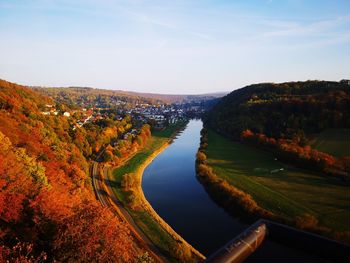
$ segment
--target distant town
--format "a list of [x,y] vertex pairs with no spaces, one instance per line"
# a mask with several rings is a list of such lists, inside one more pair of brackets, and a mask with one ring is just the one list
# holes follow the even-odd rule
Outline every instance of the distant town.
[[[136,103],[134,107],[128,108],[112,108],[101,107],[98,104],[93,107],[76,109],[58,109],[54,104],[46,104],[43,111],[41,113],[44,115],[55,115],[53,116],[61,115],[71,119],[72,126],[73,130],[81,127],[89,123],[93,123],[108,117],[110,113],[115,113],[115,120],[122,120],[127,115],[131,116],[135,127],[141,127],[142,124],[150,124],[153,129],[160,130],[164,129],[170,124],[174,124],[180,121],[187,120],[185,119],[200,117],[205,111],[205,106],[201,105],[198,103],[182,103],[166,104]],[[124,105],[127,103],[120,100],[116,106]]]

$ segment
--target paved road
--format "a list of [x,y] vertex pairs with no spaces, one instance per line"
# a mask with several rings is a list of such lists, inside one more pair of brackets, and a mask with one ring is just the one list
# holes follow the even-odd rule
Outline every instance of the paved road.
[[140,247],[144,247],[147,246],[149,252],[150,251],[155,260],[159,262],[169,262],[160,251],[135,223],[133,219],[115,195],[110,184],[110,181],[108,177],[108,169],[106,166],[101,174],[99,171],[99,167],[98,162],[94,162],[91,167],[91,173],[93,184],[94,189],[97,197],[101,204],[105,207],[109,207],[114,214],[123,221],[129,224],[136,242],[137,242]]

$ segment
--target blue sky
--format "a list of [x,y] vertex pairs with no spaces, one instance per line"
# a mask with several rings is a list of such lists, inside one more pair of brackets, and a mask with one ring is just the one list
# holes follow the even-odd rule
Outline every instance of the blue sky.
[[265,82],[278,82],[313,79],[338,80],[350,77],[350,0],[233,0],[229,1],[211,0],[174,0],[170,1],[142,0],[69,0],[0,0],[0,78],[27,85],[68,86],[89,86],[101,88],[167,93],[195,94],[222,91],[230,91],[252,83]]

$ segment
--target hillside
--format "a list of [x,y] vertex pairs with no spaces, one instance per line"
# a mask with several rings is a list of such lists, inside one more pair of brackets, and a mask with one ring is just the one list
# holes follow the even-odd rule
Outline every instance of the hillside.
[[[26,87],[0,80],[0,240],[0,262],[42,262],[46,261],[85,262],[91,261],[92,258],[99,262],[109,262],[117,260],[132,261],[143,250],[135,245],[127,225],[119,220],[108,210],[101,207],[94,196],[89,175],[89,161],[101,145],[110,140],[111,128],[92,125],[87,129],[72,130],[69,118],[59,115],[55,116],[43,115],[40,110],[47,104],[53,104],[52,100]],[[95,138],[101,138],[100,146]]]
[[132,92],[128,91],[114,90],[98,89],[86,87],[53,88],[43,87],[31,87],[42,94],[53,98],[57,101],[72,105],[74,104],[85,107],[98,105],[102,107],[112,107],[125,106],[127,104],[134,105],[137,103],[148,103],[152,104],[163,103],[198,103],[210,100],[224,96],[226,93],[219,93],[196,95],[173,95],[165,94],[143,93]]
[[[350,165],[349,150],[347,146],[350,142],[350,86],[343,82],[308,81],[276,84],[268,83],[252,85],[232,92],[216,104],[207,114],[204,121],[205,127],[202,132],[202,143],[199,155],[201,162],[197,169],[200,176],[204,180],[211,194],[219,196],[217,201],[227,210],[235,213],[238,205],[246,215],[267,218],[333,238],[345,242],[349,242],[349,195]],[[227,195],[219,195],[227,190]]]
[[293,82],[277,84],[269,83],[252,85],[232,92],[215,105],[206,117],[206,124],[216,131],[229,137],[273,152],[281,159],[300,167],[340,177],[347,180],[350,178],[350,158],[343,155],[339,158],[331,154],[339,151],[343,151],[344,143],[336,143],[336,139],[328,137],[325,143],[329,147],[315,147],[315,139],[320,133],[328,129],[333,129],[333,135],[337,136],[343,128],[343,138],[350,138],[344,134],[350,126],[350,87],[347,82],[311,81],[305,82]]
[[294,139],[301,140],[305,139],[304,135],[320,132],[328,128],[350,128],[350,87],[347,83],[323,81],[307,81],[305,82],[293,82],[277,84],[271,83],[255,84],[232,92],[223,98],[211,111],[208,116],[208,120],[215,129],[238,139],[243,131],[248,129],[256,133],[262,133],[269,137]]

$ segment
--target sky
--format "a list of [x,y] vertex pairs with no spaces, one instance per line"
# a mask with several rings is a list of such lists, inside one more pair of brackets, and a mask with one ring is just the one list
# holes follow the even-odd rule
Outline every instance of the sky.
[[86,86],[98,88],[174,94],[198,94],[233,90],[250,84],[262,82],[281,82],[313,79],[338,81],[344,78],[350,78],[350,0],[174,0],[36,0],[0,0],[0,78],[26,85],[53,86]]

